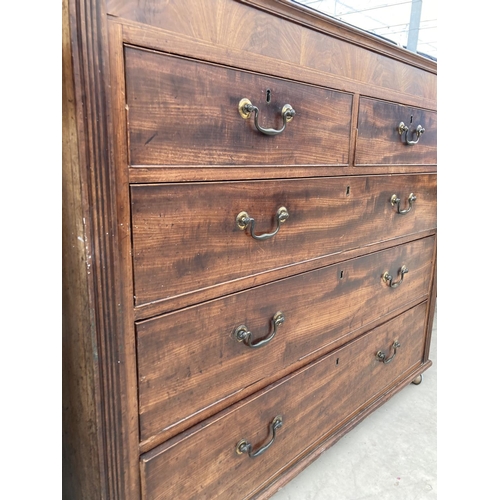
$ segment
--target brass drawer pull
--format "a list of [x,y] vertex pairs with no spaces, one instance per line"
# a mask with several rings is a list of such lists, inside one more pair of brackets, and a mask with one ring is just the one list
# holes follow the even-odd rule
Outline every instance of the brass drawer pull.
[[283,313],[279,311],[274,316],[272,322],[272,330],[270,334],[265,338],[259,341],[252,343],[252,334],[245,325],[241,325],[237,327],[234,331],[234,337],[238,342],[242,342],[246,345],[251,348],[258,348],[266,345],[275,337],[276,333],[278,327],[284,323],[285,319]]
[[409,269],[404,265],[400,268],[401,278],[398,282],[393,282],[393,277],[387,272],[384,273],[382,277],[387,286],[389,286],[392,288],[397,288],[403,281],[404,275],[409,272]]
[[248,453],[249,457],[253,458],[257,457],[262,454],[274,443],[276,435],[276,430],[283,426],[283,421],[282,416],[278,415],[272,421],[269,426],[272,433],[272,439],[266,445],[262,446],[258,451],[252,452],[252,444],[244,439],[240,440],[236,446],[236,452],[239,454]]
[[401,210],[400,205],[401,199],[395,194],[393,194],[390,200],[392,206],[398,205],[397,206],[397,213],[402,215],[406,214],[411,211],[413,202],[415,202],[417,198],[416,197],[412,192],[408,197],[408,207],[409,208]]
[[250,118],[252,112],[255,112],[255,116],[254,121],[256,128],[262,133],[266,135],[276,135],[281,133],[286,129],[286,124],[292,120],[295,115],[295,111],[290,104],[285,104],[282,109],[281,113],[282,115],[283,123],[282,127],[278,130],[271,128],[264,128],[259,125],[258,120],[259,111],[258,107],[254,106],[248,98],[244,98],[239,101],[238,109],[241,116],[245,119]]
[[395,356],[397,351],[397,348],[401,347],[400,343],[396,340],[391,347],[395,350],[394,351],[393,355],[389,358],[386,357],[386,354],[381,351],[378,351],[376,355],[378,360],[384,363],[385,364],[387,364],[391,362]]
[[270,238],[277,234],[281,226],[289,217],[289,213],[285,207],[280,207],[276,213],[277,223],[277,228],[271,233],[266,233],[259,235],[254,234],[255,219],[251,218],[247,212],[243,211],[238,214],[236,220],[238,226],[241,230],[245,230],[249,225],[251,230],[251,235],[254,239],[259,240],[265,240]]
[[409,127],[402,122],[401,122],[398,127],[398,131],[401,136],[404,132],[405,134],[405,141],[407,145],[414,145],[418,143],[420,138],[425,131],[425,129],[420,125],[419,124],[414,132],[415,132],[417,139],[418,140],[412,141],[414,140],[409,140],[408,137]]

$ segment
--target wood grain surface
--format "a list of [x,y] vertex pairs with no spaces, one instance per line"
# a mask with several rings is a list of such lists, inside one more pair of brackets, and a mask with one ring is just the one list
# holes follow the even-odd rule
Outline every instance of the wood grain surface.
[[[205,418],[233,402],[243,390],[261,388],[293,368],[293,364],[310,362],[321,348],[332,349],[359,334],[358,330],[415,300],[424,300],[429,292],[435,237],[430,237],[293,277],[138,323],[136,327],[137,343],[141,438],[145,440],[159,433],[170,436]],[[272,330],[272,319],[276,312],[282,312],[286,320],[268,345],[253,349],[235,340],[233,333],[243,323],[252,333],[254,342],[265,338]],[[403,264],[410,270],[399,287],[390,289],[381,279],[384,272],[390,272],[395,281],[399,280],[398,272]]]
[[[436,222],[436,175],[359,177],[243,182],[136,185],[131,187],[135,292],[136,306],[160,299],[169,299],[188,292],[251,276],[277,268],[382,241],[435,228]],[[276,212],[282,205],[289,211],[289,218],[274,237],[264,241],[255,240],[245,231],[239,229],[235,219],[241,211],[245,211],[256,220],[256,233],[268,233],[276,229]],[[412,191],[417,197],[413,210],[406,215],[399,215],[390,203],[391,195],[396,194],[404,201]]]
[[[137,23],[144,32],[143,27],[165,33],[156,37],[160,45],[165,37],[168,45],[168,33],[176,34],[213,46],[241,53],[239,67],[247,63],[244,57],[247,53],[251,62],[260,61],[252,70],[274,75],[272,60],[281,67],[281,62],[296,66],[295,73],[308,70],[329,74],[336,88],[343,89],[347,87],[361,90],[366,95],[400,93],[437,102],[436,63],[391,44],[381,43],[380,39],[330,19],[311,15],[296,4],[290,9],[281,2],[265,0],[253,3],[260,4],[258,9],[234,0],[210,0],[210,8],[196,0],[171,0],[167,2],[155,0],[107,0],[108,12],[114,16]],[[270,60],[264,65],[261,57],[265,57]],[[285,77],[289,77],[293,74],[288,71]]]
[[102,467],[97,466],[101,452],[99,447],[98,406],[95,398],[96,388],[95,373],[98,368],[92,352],[93,332],[91,320],[92,310],[90,306],[92,301],[89,291],[87,270],[81,263],[87,260],[84,235],[86,230],[83,223],[86,212],[82,198],[80,160],[77,140],[77,110],[75,102],[75,90],[72,84],[72,75],[70,19],[70,8],[68,0],[63,0],[63,33],[62,138],[62,299],[62,355],[61,359],[62,389],[62,499],[100,498],[103,487]]
[[[437,113],[435,112],[372,99],[361,98],[359,108],[358,131],[356,143],[355,165],[362,165],[417,165],[437,165]],[[409,145],[405,143],[405,134],[399,135],[398,128],[401,122],[409,127],[408,136],[408,141],[417,141],[415,130],[419,124],[426,130],[419,139],[417,144]]]
[[[421,364],[424,346],[424,322],[427,306],[423,303],[378,328],[335,351],[279,382],[250,397],[195,429],[142,456],[141,462],[143,498],[148,500],[189,499],[210,500],[216,498],[222,500],[235,500],[247,498],[257,491],[319,440],[324,439],[350,417],[351,418],[402,375],[416,365]],[[277,431],[276,440],[265,453],[255,459],[236,453],[236,445],[242,439],[246,439],[257,449],[269,441],[269,425],[277,414],[283,416],[283,427]],[[390,357],[393,353],[391,347],[396,339],[401,345],[391,363],[385,364],[377,360],[376,354],[380,349]]]
[[[278,164],[282,166],[298,164],[321,164],[346,165],[348,161],[352,95],[346,94],[307,85],[303,85],[236,70],[127,47],[125,53],[130,159],[131,165],[227,165]],[[239,101],[248,98],[259,110],[259,123],[261,127],[279,130],[283,126],[282,109],[285,104],[290,104],[296,113],[283,132],[274,136],[264,135],[255,128],[253,112],[249,119],[242,118],[238,110]]]
[[[211,499],[266,498],[366,416],[430,366],[429,347],[436,292],[436,155],[437,63],[285,0],[63,0],[63,500]],[[253,119],[245,120],[238,114],[238,101],[245,96],[261,109],[260,124],[278,129],[282,105],[291,104],[297,113],[284,132],[271,138],[256,131]],[[244,323],[259,340],[269,333],[271,318],[279,309],[287,318],[268,347],[252,350],[231,338],[235,327]],[[276,210],[284,205],[291,216],[271,240],[257,241],[236,226],[236,215],[243,210],[255,219],[257,234],[276,229]],[[269,451],[255,459],[235,454],[236,442],[245,437],[257,448],[269,442],[269,423],[279,412],[285,421]],[[407,147],[393,134],[398,123],[410,119],[427,128],[418,146]],[[389,200],[394,193],[405,202],[412,191],[418,197],[410,214],[398,215]],[[386,270],[396,277],[403,263],[411,269],[398,289],[389,289],[380,278]],[[389,355],[396,336],[402,345],[392,363],[384,365],[374,357],[379,348]]]

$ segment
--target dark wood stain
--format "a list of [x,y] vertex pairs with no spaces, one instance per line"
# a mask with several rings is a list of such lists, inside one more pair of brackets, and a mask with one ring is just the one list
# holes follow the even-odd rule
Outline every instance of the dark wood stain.
[[[355,161],[355,165],[381,165],[406,164],[417,165],[421,164],[430,165],[437,165],[437,116],[436,112],[361,97],[359,109],[358,134]],[[425,129],[417,144],[412,146],[405,143],[404,136],[399,134],[398,128],[401,121],[410,127],[410,131],[414,131],[419,124]],[[409,133],[408,139],[415,141],[416,137]]]
[[[141,437],[145,440],[168,427],[170,436],[176,432],[176,425],[181,424],[185,428],[214,413],[209,407],[216,401],[221,401],[244,387],[258,383],[260,387],[268,384],[278,375],[289,367],[306,358],[311,362],[315,352],[328,345],[332,349],[355,335],[357,330],[373,322],[417,298],[424,300],[429,292],[431,268],[435,237],[424,239],[279,281],[244,292],[136,324],[137,336]],[[269,335],[271,318],[280,310],[285,316],[285,323],[279,327],[275,337],[266,347],[251,349],[233,338],[234,329],[243,323],[251,330],[255,339]],[[404,263],[410,270],[400,287],[391,290],[380,278],[387,270],[398,280],[397,272]]]
[[[328,447],[432,364],[428,358],[436,296],[436,196],[437,64],[284,0],[211,0],[209,9],[202,0],[63,0],[63,500],[218,499],[267,499]],[[278,137],[263,136],[236,109],[244,96],[260,108],[262,126],[279,128],[281,107],[289,102],[297,114]],[[236,214],[245,209],[255,220],[258,234],[276,228],[275,212],[285,205],[291,216],[275,237],[260,243],[236,227]],[[269,346],[253,351],[231,338],[236,325],[245,324],[258,339],[266,336],[278,309],[287,317]],[[279,413],[285,420],[272,447],[257,460],[235,454],[236,442],[245,437],[257,448],[269,440],[268,424]],[[396,129],[400,121],[424,125],[426,132],[417,146],[404,146]],[[399,216],[388,200],[394,193],[404,201],[412,191],[418,197],[410,214]],[[396,276],[403,263],[411,269],[398,289],[390,289],[381,280],[385,270]],[[396,336],[402,345],[391,364],[381,364],[374,356],[379,349],[389,354]]]
[[[137,185],[131,187],[135,288],[136,301],[138,305],[256,274],[278,267],[352,249],[370,243],[392,239],[400,235],[419,232],[436,227],[436,175],[416,175],[412,176],[390,176],[354,177],[350,179],[351,195],[345,196],[345,179],[335,178],[249,182]],[[269,232],[276,228],[275,213],[280,206],[285,206],[291,216],[272,239],[259,242],[237,227],[236,216],[243,210],[256,220],[256,233]],[[398,194],[403,201],[411,192],[415,193],[417,200],[412,211],[406,215],[398,215],[390,203],[391,195]]]
[[[227,165],[278,164],[282,165],[309,164],[345,165],[348,152],[352,95],[271,78],[245,72],[137,49],[126,48],[126,69],[127,101],[129,110],[130,160],[132,165],[175,165],[210,164]],[[280,129],[282,125],[281,110],[285,104],[291,104],[297,114],[280,135],[266,136],[255,129],[253,113],[250,119],[244,120],[237,111],[241,98],[248,98],[260,109],[259,122],[262,127]],[[273,88],[271,104],[267,104],[266,91]]]
[[[320,439],[324,439],[352,415],[359,411],[405,373],[421,362],[424,348],[424,322],[427,305],[421,304],[376,329],[289,376],[210,420],[201,428],[183,434],[181,439],[175,439],[144,455],[141,460],[145,499],[154,500],[177,498],[193,498],[209,500],[215,498],[247,498],[262,487],[280,470]],[[253,460],[246,455],[238,455],[235,450],[237,443],[243,438],[251,442],[257,448],[269,440],[268,432],[269,424],[277,414],[283,416],[283,427],[278,430],[275,442],[263,455]],[[375,358],[379,349],[390,354],[392,344],[397,339],[401,346],[392,362],[384,365]],[[240,467],[244,468],[245,474],[237,473]],[[342,361],[337,365],[337,357]]]

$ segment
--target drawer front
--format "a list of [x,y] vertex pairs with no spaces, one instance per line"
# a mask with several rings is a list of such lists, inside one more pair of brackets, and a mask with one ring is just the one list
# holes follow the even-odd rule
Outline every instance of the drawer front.
[[[134,278],[136,305],[141,305],[255,275],[267,271],[406,235],[436,228],[436,174],[424,175],[405,175],[242,182],[136,185],[131,186]],[[278,233],[266,240],[253,239],[250,228],[241,231],[236,218],[242,211],[255,220],[254,234],[271,233],[278,229],[277,212],[280,207],[286,207],[289,218],[280,225]],[[400,210],[407,210],[410,192],[417,197],[410,212],[403,215],[397,213],[397,206],[390,203],[394,194],[401,199]]]
[[[143,493],[145,499],[243,499],[255,492],[303,452],[324,438],[348,418],[353,416],[391,386],[399,376],[421,363],[424,349],[426,302],[302,369],[283,380],[244,400],[236,406],[213,418],[189,433],[164,444],[141,457]],[[284,425],[276,430],[274,441],[266,451],[254,458],[236,452],[236,448],[241,439],[251,443],[255,453],[272,440],[270,425],[276,416],[281,416]],[[394,354],[393,345],[396,340],[400,346],[391,362],[385,364],[376,357],[379,350],[386,355],[386,360]]]
[[[420,240],[306,273],[142,322],[136,324],[137,340],[141,439],[145,440],[167,429],[174,433],[177,423],[185,428],[222,409],[221,403],[215,410],[211,407],[215,401],[220,403],[257,382],[263,387],[287,367],[326,346],[334,347],[354,336],[357,330],[414,300],[426,298],[429,291],[435,236]],[[393,287],[401,278],[400,270],[403,265],[408,269],[399,286],[392,288],[381,277],[387,272],[393,276]],[[235,338],[238,331],[246,331],[251,331],[250,345],[265,343],[256,349]]]
[[[125,71],[127,94],[130,164],[135,165],[299,165],[318,164],[347,165],[351,122],[352,95],[233,69],[134,48],[125,47]],[[270,136],[257,131],[254,121],[255,113],[245,120],[239,113],[239,103],[244,97],[259,109],[258,124],[264,128],[278,130],[283,126],[282,106],[290,103],[296,114],[280,134]]]
[[[361,98],[359,106],[358,129],[355,157],[356,166],[369,165],[437,165],[437,113],[425,110],[367,98]],[[409,128],[406,132],[398,127],[402,123]],[[418,135],[417,130],[420,125],[426,131]],[[407,144],[417,142],[416,144]]]

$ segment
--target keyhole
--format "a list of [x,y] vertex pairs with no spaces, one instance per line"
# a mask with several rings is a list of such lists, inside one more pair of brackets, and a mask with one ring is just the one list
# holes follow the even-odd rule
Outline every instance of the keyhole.
[[271,102],[271,90],[269,89],[267,89],[266,94],[266,102],[269,103]]
[[344,272],[342,269],[340,273],[340,277],[342,280],[344,276]]
[[337,358],[336,361],[336,365],[339,365],[339,358]]
[[413,119],[413,115],[411,115],[410,120],[410,124],[412,124]]
[[349,196],[350,192],[350,186],[347,186],[346,193],[347,196]]

